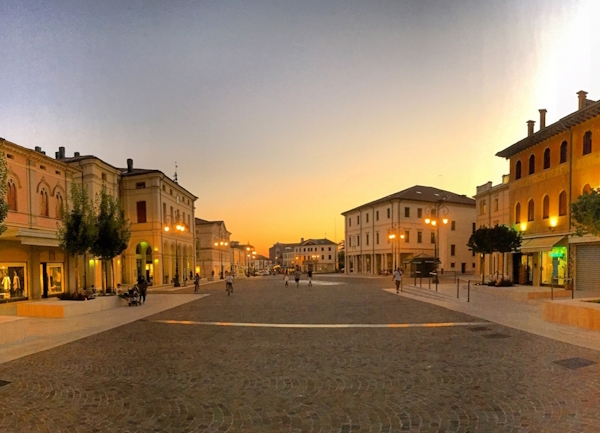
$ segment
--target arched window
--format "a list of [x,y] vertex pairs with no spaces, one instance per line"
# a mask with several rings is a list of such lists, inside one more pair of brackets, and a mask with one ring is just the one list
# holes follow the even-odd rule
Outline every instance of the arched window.
[[542,218],[544,219],[548,219],[549,217],[549,196],[547,195],[545,195],[543,199],[543,213]]
[[136,254],[141,255],[141,244],[138,244],[136,248]]
[[560,150],[560,162],[561,164],[566,162],[567,160],[567,143],[568,142],[564,141],[561,143]]
[[559,216],[563,216],[567,214],[567,198],[566,191],[563,190],[559,195]]
[[529,173],[530,175],[535,173],[535,155],[531,155],[529,159]]
[[543,169],[547,169],[550,168],[550,149],[548,148],[546,148],[544,152],[543,167]]
[[534,200],[532,199],[530,199],[528,203],[528,207],[527,218],[528,222],[534,221]]
[[56,192],[56,218],[58,219],[62,219],[63,205],[64,204],[62,196],[60,192]]
[[590,194],[592,189],[590,185],[588,184],[587,184],[583,187],[582,194]]
[[48,194],[46,190],[42,188],[40,192],[40,215],[46,217],[50,216],[49,215],[49,211]]
[[583,140],[583,155],[591,154],[592,150],[592,135],[591,131],[587,131],[584,135]]
[[17,192],[16,185],[13,179],[9,179],[8,182],[7,199],[7,203],[9,207],[9,210],[13,211],[17,211]]
[[521,177],[521,161],[517,161],[515,168],[515,179],[520,179]]
[[520,203],[517,203],[515,207],[515,223],[517,223],[517,224],[521,222],[521,210]]

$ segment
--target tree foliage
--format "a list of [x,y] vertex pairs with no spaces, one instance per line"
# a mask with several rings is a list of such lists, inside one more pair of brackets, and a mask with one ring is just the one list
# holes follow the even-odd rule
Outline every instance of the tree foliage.
[[129,222],[125,217],[124,211],[122,209],[119,200],[108,194],[105,183],[103,184],[101,190],[96,196],[96,213],[95,217],[96,235],[90,250],[92,254],[101,258],[105,266],[110,262],[112,267],[112,259],[122,253],[127,248],[131,235]]
[[[515,230],[502,225],[491,228],[487,227],[481,227],[472,234],[467,244],[470,249],[476,253],[485,255],[497,252],[504,254],[510,252],[515,251],[521,246],[521,234]],[[482,269],[482,283],[484,278],[484,273]]]
[[600,188],[596,189],[592,189],[588,194],[587,192],[579,196],[576,202],[571,204],[571,211],[573,220],[572,224],[575,228],[575,235],[579,236],[583,236],[587,234],[591,234],[595,236],[600,236]]
[[[58,237],[60,242],[60,246],[70,255],[76,257],[86,254],[92,246],[96,235],[96,228],[94,218],[92,202],[84,186],[73,182],[71,183],[70,198],[67,202],[71,204],[70,210],[67,203],[61,211],[62,220],[58,228]],[[76,272],[77,276],[76,287],[76,292],[78,292],[80,286],[79,281],[79,270],[78,268],[79,260],[76,260]]]
[[4,152],[0,152],[0,235],[6,230],[6,225],[3,223],[8,213],[9,208],[8,204],[6,200],[6,196],[8,191],[8,169],[6,159]]

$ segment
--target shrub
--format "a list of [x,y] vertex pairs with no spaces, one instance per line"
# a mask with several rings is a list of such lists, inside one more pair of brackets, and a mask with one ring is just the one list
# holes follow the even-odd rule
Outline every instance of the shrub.
[[84,301],[88,298],[82,293],[68,292],[67,293],[63,293],[57,296],[61,300],[69,300],[80,301]]
[[491,280],[487,282],[488,287],[489,286],[496,287],[509,287],[514,285],[510,279],[501,278],[498,280]]

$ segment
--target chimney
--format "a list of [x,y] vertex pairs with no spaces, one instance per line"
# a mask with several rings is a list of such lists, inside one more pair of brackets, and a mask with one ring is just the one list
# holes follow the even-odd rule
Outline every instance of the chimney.
[[74,152],[74,156],[76,157],[80,156],[80,152]]
[[304,238],[301,238],[301,243],[303,243],[304,242]]
[[547,110],[545,109],[539,109],[540,117],[540,130],[544,129],[546,126],[546,116]]
[[534,127],[535,121],[531,120],[530,120],[526,122],[528,126],[528,136],[532,136],[534,133]]
[[39,146],[35,146],[35,151],[37,152],[41,152],[41,147]]
[[127,158],[127,172],[132,172],[133,168],[133,159],[129,158],[128,160]]
[[585,108],[586,102],[586,98],[587,92],[583,91],[579,91],[578,93],[577,91],[579,103],[579,107],[578,109],[580,110],[584,108]]
[[64,159],[65,157],[65,147],[61,146],[60,148],[59,146],[59,153],[60,159]]
[[57,150],[57,152],[55,152],[55,159],[59,160],[60,158],[60,154]]

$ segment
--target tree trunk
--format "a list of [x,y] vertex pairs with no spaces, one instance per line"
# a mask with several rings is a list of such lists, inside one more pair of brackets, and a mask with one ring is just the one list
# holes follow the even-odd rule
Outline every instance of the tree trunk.
[[114,258],[112,258],[110,262],[111,264],[111,269],[112,283],[112,287],[114,291],[116,287],[115,281],[114,264]]
[[84,289],[87,289],[87,253],[84,253]]
[[76,273],[75,292],[77,294],[79,293],[80,283],[80,278],[78,262],[79,255],[75,255],[76,265],[75,264]]
[[485,254],[483,254],[483,258],[482,269],[482,285],[485,284]]

